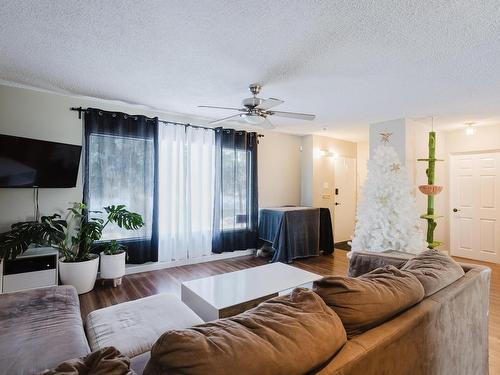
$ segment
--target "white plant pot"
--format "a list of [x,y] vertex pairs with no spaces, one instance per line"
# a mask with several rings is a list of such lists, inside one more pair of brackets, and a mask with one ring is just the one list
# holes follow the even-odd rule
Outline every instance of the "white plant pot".
[[95,256],[93,259],[81,262],[64,262],[64,258],[59,259],[59,273],[61,281],[64,285],[73,285],[76,289],[78,294],[83,294],[92,290],[96,280],[99,263],[99,257]]
[[125,275],[125,267],[126,253],[124,252],[117,254],[111,255],[107,255],[103,252],[101,252],[100,255],[101,262],[100,267],[100,277],[104,279],[115,279],[120,278]]

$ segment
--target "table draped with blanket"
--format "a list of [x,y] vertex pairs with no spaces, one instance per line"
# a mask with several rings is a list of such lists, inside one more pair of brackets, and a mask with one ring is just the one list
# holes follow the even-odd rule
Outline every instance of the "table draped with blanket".
[[264,241],[270,243],[274,251],[272,262],[278,261],[288,263],[298,258],[320,255],[320,250],[325,254],[329,254],[333,253],[333,237],[330,211],[326,208],[296,207],[281,207],[277,208],[264,208],[259,210],[259,238]]

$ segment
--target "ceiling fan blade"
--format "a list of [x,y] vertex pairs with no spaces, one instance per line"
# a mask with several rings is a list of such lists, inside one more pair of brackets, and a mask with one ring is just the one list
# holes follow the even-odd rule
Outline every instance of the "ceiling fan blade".
[[212,106],[200,105],[199,108],[207,108],[216,109],[233,110],[242,111],[246,111],[246,109],[242,109],[238,108],[228,107]]
[[259,105],[256,108],[258,109],[267,110],[283,103],[284,103],[284,101],[274,98],[270,98],[266,100],[265,100]]
[[268,118],[264,118],[266,119],[258,125],[265,129],[274,129],[275,127],[270,121]]
[[230,120],[234,118],[235,119],[236,117],[240,117],[240,114],[236,114],[238,115],[234,115],[224,118],[210,122],[209,124],[213,125],[216,124]]
[[315,115],[310,114],[298,113],[291,112],[275,111],[269,111],[268,113],[269,115],[273,115],[281,117],[285,117],[311,121],[315,119]]

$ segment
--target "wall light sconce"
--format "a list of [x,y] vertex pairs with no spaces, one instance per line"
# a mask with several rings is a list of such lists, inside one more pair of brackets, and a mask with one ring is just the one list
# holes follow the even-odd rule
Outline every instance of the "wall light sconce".
[[472,122],[468,122],[470,123],[466,123],[467,126],[465,130],[467,136],[471,136],[475,134],[476,132],[476,128],[472,126],[475,124]]
[[320,155],[323,157],[330,157],[334,159],[336,159],[338,158],[338,154],[327,149],[321,149],[320,151]]
[[326,149],[322,149],[320,150],[320,154],[322,157],[326,157],[330,156],[329,153],[330,155],[330,151]]

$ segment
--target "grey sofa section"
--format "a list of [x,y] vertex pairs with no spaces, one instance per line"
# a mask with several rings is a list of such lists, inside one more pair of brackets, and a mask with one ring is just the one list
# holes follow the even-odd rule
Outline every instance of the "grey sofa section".
[[83,327],[78,296],[74,287],[70,286],[56,286],[0,295],[0,375],[32,375],[48,368],[52,368],[66,360],[86,355],[90,351]]
[[95,351],[109,346],[113,346],[126,356],[132,358],[149,351],[158,338],[167,330],[181,329],[204,323],[192,310],[174,295],[170,294],[158,294],[151,296],[122,303],[93,311],[87,315],[85,328],[91,349]]

